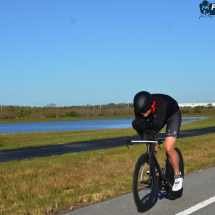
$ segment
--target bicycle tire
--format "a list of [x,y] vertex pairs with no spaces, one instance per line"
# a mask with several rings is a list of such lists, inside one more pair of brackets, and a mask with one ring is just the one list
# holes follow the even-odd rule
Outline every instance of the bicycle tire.
[[[168,156],[167,154],[166,163],[166,177],[171,179],[169,181],[172,186],[173,186],[174,182],[174,170],[172,166],[169,161]],[[180,171],[183,178],[184,178],[184,166],[183,157],[181,151],[177,148],[175,148],[175,149],[179,156],[179,171]],[[172,189],[170,189],[167,191],[169,196],[171,200],[174,200],[178,198],[182,195],[183,191],[183,186],[179,191],[172,191]]]
[[[156,177],[154,163],[152,162],[150,169],[150,173],[151,177],[149,180],[149,176],[146,173],[149,167],[149,154],[146,153],[141,155],[138,160],[135,167],[133,177],[133,197],[137,208],[140,212],[144,212],[148,210],[151,206],[153,202],[155,196],[156,186]],[[144,167],[142,181],[140,181],[140,177],[142,170]]]

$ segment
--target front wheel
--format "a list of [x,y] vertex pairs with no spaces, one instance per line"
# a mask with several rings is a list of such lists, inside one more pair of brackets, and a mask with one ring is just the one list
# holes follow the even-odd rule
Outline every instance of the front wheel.
[[138,210],[141,212],[144,212],[148,210],[152,204],[155,196],[156,186],[156,177],[154,163],[152,162],[150,169],[150,179],[148,174],[146,174],[146,172],[149,168],[149,154],[145,154],[141,155],[138,160],[135,167],[133,177],[133,194],[134,200]]

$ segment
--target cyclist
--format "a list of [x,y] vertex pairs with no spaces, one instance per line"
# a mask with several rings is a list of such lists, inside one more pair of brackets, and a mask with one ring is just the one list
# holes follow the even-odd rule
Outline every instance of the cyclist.
[[[171,97],[167,95],[161,94],[151,94],[145,91],[141,91],[135,95],[133,103],[134,107],[135,116],[135,120],[132,121],[132,126],[143,139],[143,134],[146,129],[151,131],[152,133],[157,134],[166,124],[166,135],[165,142],[164,146],[166,151],[169,156],[169,160],[174,170],[174,184],[172,188],[173,191],[177,191],[181,189],[183,182],[183,178],[179,170],[179,157],[174,147],[176,140],[178,136],[181,123],[181,113],[177,102]],[[157,148],[155,143],[153,143],[152,149],[157,155]],[[146,140],[151,140],[152,137],[150,135],[146,135]]]

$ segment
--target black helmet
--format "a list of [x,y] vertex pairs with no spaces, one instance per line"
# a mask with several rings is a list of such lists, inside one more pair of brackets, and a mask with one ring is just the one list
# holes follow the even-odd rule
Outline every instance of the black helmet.
[[142,91],[140,92],[135,95],[133,103],[134,107],[135,110],[141,113],[143,113],[149,110],[152,104],[152,95],[150,93],[145,91]]

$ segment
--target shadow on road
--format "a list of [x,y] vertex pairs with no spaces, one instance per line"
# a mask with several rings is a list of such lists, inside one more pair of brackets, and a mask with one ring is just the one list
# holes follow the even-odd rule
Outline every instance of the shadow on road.
[[[166,189],[162,189],[162,191],[159,191],[157,187],[156,188],[155,199],[154,200],[152,204],[152,205],[149,210],[151,210],[156,204],[158,200],[167,199],[171,201],[175,201],[173,200],[171,200],[168,194],[165,190]],[[179,198],[181,198],[183,194],[183,191],[182,194]]]

